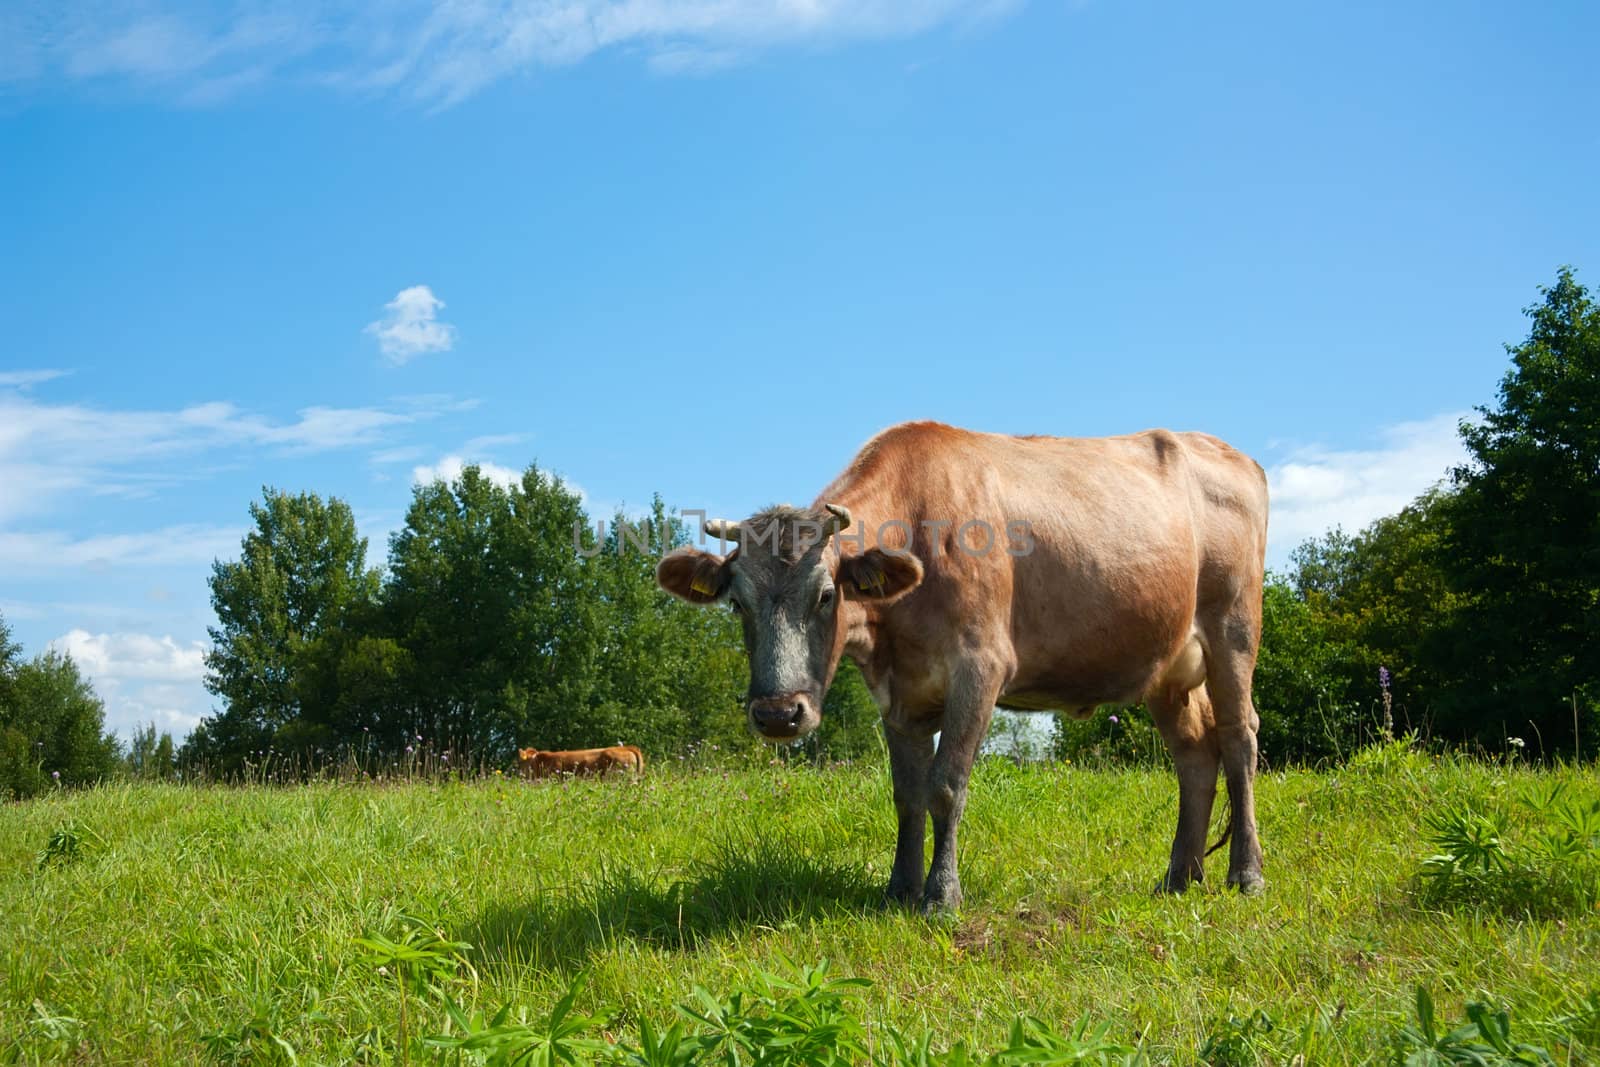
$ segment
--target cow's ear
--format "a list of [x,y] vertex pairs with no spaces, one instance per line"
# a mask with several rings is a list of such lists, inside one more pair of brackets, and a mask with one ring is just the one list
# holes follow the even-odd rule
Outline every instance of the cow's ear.
[[859,554],[846,557],[841,564],[837,580],[846,597],[882,604],[893,601],[916,587],[922,579],[924,571],[921,563],[915,556],[905,552],[888,552],[879,548],[873,548]]
[[656,569],[656,580],[664,590],[691,603],[702,605],[717,601],[725,594],[731,581],[731,573],[727,561],[722,557],[692,548],[682,548],[663,557]]

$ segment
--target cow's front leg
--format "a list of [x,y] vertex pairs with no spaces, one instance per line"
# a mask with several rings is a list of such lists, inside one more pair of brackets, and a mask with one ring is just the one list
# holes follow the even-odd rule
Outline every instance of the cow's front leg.
[[976,676],[954,685],[946,706],[940,738],[929,779],[928,804],[934,831],[934,852],[922,899],[923,913],[953,912],[959,907],[962,898],[957,866],[957,830],[965,804],[969,778],[976,754],[987,732],[999,686]]
[[898,823],[898,833],[893,867],[885,894],[889,900],[901,903],[912,903],[920,896],[924,885],[924,855],[928,810],[927,792],[929,771],[934,757],[933,737],[905,735],[885,723],[885,733],[890,759],[894,800]]

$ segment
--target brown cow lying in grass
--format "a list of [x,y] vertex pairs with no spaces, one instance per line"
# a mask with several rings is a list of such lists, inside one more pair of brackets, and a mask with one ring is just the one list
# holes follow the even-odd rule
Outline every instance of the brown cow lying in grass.
[[632,744],[602,748],[566,751],[541,751],[534,748],[518,749],[518,764],[520,773],[527,778],[540,778],[556,774],[589,775],[603,775],[613,770],[643,774],[644,759],[640,749]]

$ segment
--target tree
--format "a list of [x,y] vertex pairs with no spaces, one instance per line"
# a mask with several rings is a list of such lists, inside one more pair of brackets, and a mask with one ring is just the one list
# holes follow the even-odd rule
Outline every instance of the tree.
[[581,558],[573,548],[573,530],[586,522],[576,493],[531,465],[509,490],[494,484],[471,465],[455,481],[416,486],[404,527],[390,540],[390,577],[382,595],[386,630],[407,659],[409,703],[383,724],[396,741],[411,732],[452,747],[471,758],[503,761],[536,724],[549,730],[592,704],[595,645],[592,602],[587,593]]
[[[566,724],[572,744],[632,739],[652,753],[681,752],[694,743],[714,743],[727,748],[751,745],[739,696],[747,688],[748,676],[737,623],[728,612],[693,607],[659,590],[654,575],[659,553],[689,542],[690,533],[656,496],[648,515],[631,520],[619,512],[611,518],[602,540],[586,534],[584,572],[593,607],[592,623],[598,636],[595,665],[595,712],[592,721],[575,719]],[[561,724],[535,724],[561,737]]]
[[104,706],[70,657],[49,650],[24,663],[15,663],[13,650],[5,701],[0,704],[0,795],[32,796],[55,784],[66,786],[89,785],[115,773],[122,753],[115,737],[104,730]]
[[1600,631],[1600,309],[1569,268],[1561,268],[1554,286],[1542,289],[1543,300],[1525,309],[1532,326],[1525,342],[1509,349],[1513,365],[1501,382],[1496,406],[1480,409],[1482,421],[1462,424],[1461,434],[1471,459],[1452,473],[1454,488],[1439,560],[1459,604],[1432,646],[1442,664],[1440,718],[1455,724],[1464,735],[1495,743],[1530,726],[1548,749],[1565,748],[1572,731],[1573,701],[1593,729],[1600,703],[1600,653],[1594,638]]
[[135,727],[126,758],[126,762],[129,773],[136,778],[160,780],[171,778],[177,771],[175,748],[171,734],[165,731],[158,731],[156,725],[152,722],[144,726]]
[[227,702],[221,713],[207,718],[186,747],[186,755],[208,760],[220,769],[234,768],[248,753],[274,746],[303,749],[322,739],[332,740],[329,725],[338,696],[330,682],[335,673],[327,667],[332,638],[345,632],[350,617],[369,608],[379,591],[379,574],[366,566],[367,540],[358,536],[351,509],[344,501],[308,493],[290,494],[269,488],[249,511],[256,527],[243,538],[239,560],[215,563],[209,583],[218,625],[209,629],[213,647],[207,655],[207,689]]
[[[1255,676],[1256,703],[1263,717],[1263,748],[1303,759],[1337,755],[1370,740],[1381,718],[1378,669],[1386,669],[1399,726],[1422,727],[1434,710],[1441,670],[1428,638],[1454,612],[1459,599],[1450,591],[1442,567],[1441,546],[1448,530],[1450,491],[1431,488],[1394,515],[1381,517],[1353,536],[1338,529],[1305,542],[1292,553],[1293,566],[1287,579],[1269,580],[1265,593],[1262,649]],[[1433,721],[1430,726],[1448,733],[1448,724]]]
[[[1269,574],[1263,593],[1262,634],[1253,682],[1253,700],[1261,721],[1259,740],[1263,759],[1270,765],[1342,757],[1369,739],[1374,721],[1371,712],[1377,693],[1377,657],[1354,636],[1355,626],[1330,608],[1330,602],[1345,586],[1302,594],[1302,583]],[[1330,540],[1341,550],[1356,543],[1335,531]]]
[[0,614],[0,713],[10,705],[14,673],[20,664],[21,647],[12,641],[11,631],[2,614]]

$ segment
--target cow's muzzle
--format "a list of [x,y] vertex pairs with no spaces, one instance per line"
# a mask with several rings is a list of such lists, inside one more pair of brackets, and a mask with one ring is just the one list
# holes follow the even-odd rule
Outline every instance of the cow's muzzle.
[[771,741],[784,741],[796,739],[810,733],[819,724],[820,716],[816,703],[807,693],[791,693],[782,695],[752,699],[747,706],[751,730],[764,739]]

